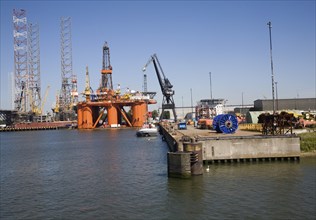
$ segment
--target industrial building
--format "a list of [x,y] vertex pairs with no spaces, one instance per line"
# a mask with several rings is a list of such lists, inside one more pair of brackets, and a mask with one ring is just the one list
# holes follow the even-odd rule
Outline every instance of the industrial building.
[[[275,110],[284,110],[288,109],[293,110],[312,111],[316,111],[316,98],[295,98],[291,99],[276,99],[275,102]],[[273,100],[271,99],[267,99],[263,100],[259,99],[254,101],[254,107],[253,111],[272,111],[273,109]]]

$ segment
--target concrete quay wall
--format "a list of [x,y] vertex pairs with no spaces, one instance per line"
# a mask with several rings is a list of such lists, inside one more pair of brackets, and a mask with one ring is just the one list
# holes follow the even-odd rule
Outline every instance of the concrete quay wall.
[[264,137],[258,137],[255,136],[251,137],[234,137],[230,139],[211,139],[202,141],[203,143],[203,160],[206,161],[218,160],[241,159],[245,159],[276,158],[287,158],[289,157],[296,158],[300,156],[300,141],[299,137],[274,137],[270,136]]
[[179,143],[180,143],[182,147],[182,143],[175,137],[177,136],[172,136],[175,134],[173,128],[167,127],[160,125],[160,134],[164,137],[162,137],[164,141],[166,141],[167,144],[171,153],[172,152],[182,151],[183,150],[179,150],[178,147]]
[[183,151],[183,143],[190,142],[202,142],[202,155],[203,161],[211,161],[252,159],[291,158],[298,159],[300,156],[300,138],[294,135],[274,136],[264,136],[259,133],[247,134],[240,131],[233,135],[227,134],[226,135],[188,127],[188,130],[178,130],[173,126],[167,125],[169,126],[161,126],[161,133],[164,139],[167,143],[171,152],[179,152]]

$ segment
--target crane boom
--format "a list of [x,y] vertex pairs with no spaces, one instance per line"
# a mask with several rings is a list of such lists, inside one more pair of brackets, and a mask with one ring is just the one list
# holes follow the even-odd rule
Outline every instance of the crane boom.
[[157,56],[156,54],[153,54],[143,68],[143,72],[145,72],[147,68],[147,67],[151,62],[155,65],[154,66],[158,80],[163,96],[162,107],[162,112],[160,116],[160,119],[162,119],[164,111],[167,109],[171,109],[173,112],[175,121],[177,120],[177,116],[175,110],[175,105],[174,101],[173,96],[175,93],[173,89],[172,88],[173,86],[165,75],[163,71]]

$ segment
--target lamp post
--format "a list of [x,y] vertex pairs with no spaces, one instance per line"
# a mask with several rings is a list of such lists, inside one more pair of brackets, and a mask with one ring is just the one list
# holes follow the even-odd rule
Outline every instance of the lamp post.
[[183,102],[183,95],[182,98],[182,111],[183,117],[184,119],[184,115]]
[[275,82],[276,96],[276,109],[278,112],[278,92],[277,83],[279,82]]
[[191,111],[193,114],[193,105],[192,92],[192,88],[190,88],[191,98]]
[[270,51],[271,67],[271,71],[272,87],[272,91],[273,107],[273,116],[275,113],[275,102],[274,87],[274,77],[273,66],[272,51],[272,39],[271,34],[272,24],[270,21],[266,24],[269,26],[269,30],[270,44]]
[[210,95],[212,101],[212,82],[211,77],[212,73],[210,72],[209,71],[210,81]]
[[241,115],[243,115],[243,104],[244,106],[243,97],[243,91],[242,94],[242,100],[241,113],[240,111]]

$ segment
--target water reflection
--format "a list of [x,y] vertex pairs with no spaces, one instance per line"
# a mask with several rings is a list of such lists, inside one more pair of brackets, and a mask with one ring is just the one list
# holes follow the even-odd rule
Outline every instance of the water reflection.
[[300,162],[268,162],[225,164],[210,164],[210,171],[202,176],[196,176],[189,179],[167,178],[167,145],[159,138],[137,138],[133,129],[116,129],[114,130],[81,131],[75,130],[1,133],[1,155],[0,177],[1,181],[0,214],[0,219],[74,219],[217,219],[236,218],[313,219],[316,214],[315,207],[316,195],[315,178],[316,158],[302,158]]

